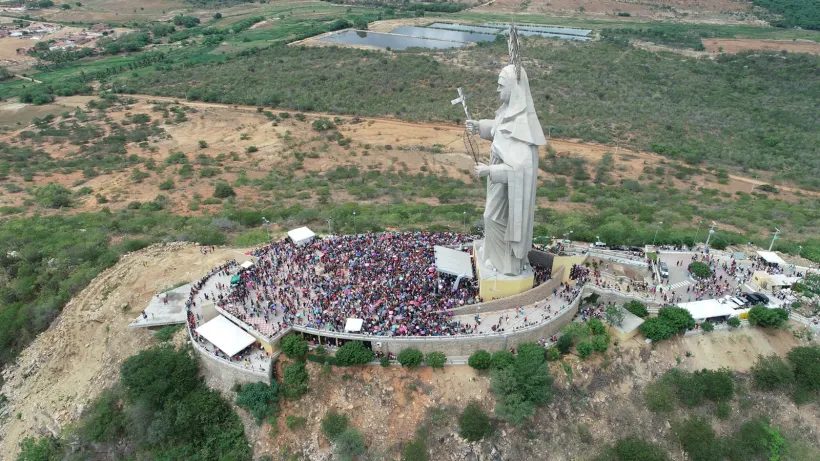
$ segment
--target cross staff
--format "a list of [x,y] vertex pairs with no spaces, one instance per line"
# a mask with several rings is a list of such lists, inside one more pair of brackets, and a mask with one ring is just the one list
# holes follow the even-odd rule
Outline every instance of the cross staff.
[[[465,148],[472,157],[477,165],[479,162],[478,158],[480,153],[479,150],[478,145],[474,138],[473,133],[465,129],[463,137]],[[461,87],[457,89],[459,97],[451,101],[451,105],[455,105],[461,103],[467,120],[471,120],[468,111],[466,103],[467,96],[463,92]]]

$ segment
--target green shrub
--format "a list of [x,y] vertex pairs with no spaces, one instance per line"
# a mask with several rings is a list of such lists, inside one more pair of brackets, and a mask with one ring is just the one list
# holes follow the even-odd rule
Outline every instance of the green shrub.
[[258,149],[256,146],[252,145],[246,148],[246,153],[254,153],[258,151]]
[[714,324],[710,322],[705,322],[701,324],[701,328],[702,328],[704,332],[712,332],[714,329]]
[[573,345],[573,338],[569,335],[561,335],[557,341],[556,346],[561,354],[567,354],[571,349]]
[[786,453],[786,441],[777,427],[771,426],[767,417],[760,417],[745,422],[740,426],[736,433],[726,438],[724,452],[727,458],[732,461],[743,461],[757,459],[780,460]]
[[609,336],[607,335],[598,335],[591,338],[591,343],[594,350],[601,353],[605,352],[608,348]]
[[749,312],[749,323],[752,325],[757,325],[768,328],[778,328],[787,323],[789,314],[785,309],[778,308],[774,309],[770,309],[764,306],[758,305],[751,308]]
[[339,348],[335,355],[336,359],[336,363],[340,366],[345,366],[364,365],[374,360],[374,354],[372,350],[365,348],[361,341],[349,341]]
[[590,355],[594,352],[594,348],[591,342],[587,340],[582,340],[576,347],[578,354],[580,358],[584,359]]
[[329,410],[321,422],[321,431],[329,440],[334,441],[348,428],[349,419],[346,415],[338,413],[334,410]]
[[181,330],[183,326],[177,325],[167,325],[155,332],[154,337],[160,341],[165,342],[170,341],[176,332]]
[[739,328],[741,325],[741,320],[737,317],[732,317],[728,319],[727,323],[730,327],[735,328]]
[[297,399],[304,395],[308,392],[308,385],[309,379],[306,367],[305,362],[299,361],[291,364],[285,367],[283,373],[283,381],[284,395],[289,399]]
[[342,461],[351,461],[365,452],[366,448],[361,432],[353,428],[348,428],[336,438],[334,451],[336,458]]
[[66,207],[70,207],[72,203],[71,199],[72,195],[70,190],[56,183],[51,183],[35,189],[35,200],[42,206],[49,208],[57,209]]
[[242,386],[237,394],[237,406],[246,410],[254,416],[257,424],[261,424],[265,419],[272,419],[278,414],[279,408],[278,404],[280,390],[277,381],[272,381],[270,386],[262,382],[251,383]]
[[795,378],[795,391],[794,398],[796,403],[801,404],[817,400],[820,393],[820,346],[797,346],[787,353],[787,359],[792,366]]
[[122,409],[119,393],[120,389],[116,387],[105,390],[98,398],[96,398],[83,414],[82,423],[79,431],[83,439],[98,443],[115,440],[123,435],[127,421],[126,416]]
[[491,368],[496,369],[500,369],[505,368],[510,365],[514,362],[514,356],[510,351],[506,350],[500,350],[493,353],[491,359]]
[[217,198],[222,199],[234,196],[237,196],[234,190],[228,183],[221,182],[216,185],[214,193],[214,197]]
[[175,186],[175,184],[173,180],[170,179],[163,182],[159,184],[159,189],[164,191],[167,190],[172,190]]
[[700,279],[704,279],[708,278],[712,276],[712,272],[708,264],[696,261],[689,264],[688,269],[691,274],[696,278]]
[[511,364],[503,368],[493,370],[491,374],[491,387],[496,400],[495,414],[513,424],[518,425],[534,415],[536,407],[548,404],[553,398],[553,379],[549,372],[549,367],[546,361],[546,351],[538,345],[525,343],[519,345],[519,352]]
[[480,440],[492,432],[492,425],[489,417],[482,409],[479,403],[475,401],[471,401],[467,405],[459,417],[459,429],[461,437],[471,442],[475,442]]
[[312,126],[313,130],[320,132],[326,131],[335,128],[335,125],[329,120],[325,118],[320,118],[312,121]]
[[425,364],[433,368],[442,368],[446,362],[446,357],[444,353],[438,351],[434,351],[425,355],[424,360]]
[[787,364],[776,354],[767,356],[759,355],[751,370],[754,386],[759,389],[768,391],[777,390],[785,390],[789,388],[794,381],[794,374]]
[[638,301],[630,301],[623,305],[623,308],[635,315],[641,318],[645,318],[649,316],[649,313],[644,303]]
[[469,357],[468,361],[468,365],[473,368],[477,370],[485,370],[489,369],[492,363],[492,357],[490,353],[484,350],[477,350]]
[[647,407],[650,411],[666,413],[673,411],[675,407],[676,397],[674,385],[669,380],[662,377],[646,385],[644,389],[643,395]]
[[606,333],[606,326],[598,318],[592,318],[587,321],[587,325],[594,336],[595,335],[602,335]]
[[675,425],[673,429],[676,436],[683,449],[692,461],[718,461],[722,459],[722,452],[720,442],[717,438],[711,424],[707,419],[699,417],[693,417],[688,420]]
[[423,353],[418,350],[414,348],[408,348],[403,350],[398,354],[397,358],[400,364],[405,367],[410,368],[414,368],[422,364],[424,357]]
[[306,418],[302,417],[298,417],[293,415],[286,415],[286,427],[291,430],[295,430],[303,428],[306,426]]
[[288,357],[292,359],[304,359],[308,352],[309,347],[307,341],[302,338],[297,334],[292,333],[283,337],[280,344],[283,353]]
[[730,416],[731,412],[731,404],[724,402],[720,402],[716,407],[716,415],[719,419],[723,420],[727,420]]
[[613,446],[606,449],[603,454],[595,459],[595,461],[667,461],[669,458],[663,449],[649,442],[636,438],[625,438],[617,441]]
[[688,310],[682,308],[672,307],[660,308],[658,317],[646,319],[641,326],[641,332],[648,338],[657,341],[667,339],[676,334],[684,332],[689,329],[694,328],[696,324]]
[[561,354],[557,347],[549,347],[546,354],[548,362],[549,361],[555,361],[560,359],[561,355]]
[[386,356],[382,356],[379,361],[381,366],[385,368],[390,366],[390,361],[388,357]]

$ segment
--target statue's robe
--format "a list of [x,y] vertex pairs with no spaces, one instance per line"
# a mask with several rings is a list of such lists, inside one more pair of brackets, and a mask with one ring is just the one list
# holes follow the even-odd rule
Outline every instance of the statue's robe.
[[497,111],[495,120],[480,120],[479,125],[479,134],[483,139],[492,140],[492,144],[487,189],[487,201],[484,214],[485,240],[482,257],[485,261],[489,259],[496,271],[509,275],[519,275],[523,271],[532,243],[537,181],[538,157],[538,145],[520,140],[529,138],[524,132],[527,128],[527,115],[524,111],[511,119],[504,119],[507,105]]

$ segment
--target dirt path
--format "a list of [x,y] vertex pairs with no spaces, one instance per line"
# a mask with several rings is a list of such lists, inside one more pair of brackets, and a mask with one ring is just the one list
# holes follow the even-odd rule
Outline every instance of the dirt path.
[[701,41],[708,52],[737,53],[741,52],[762,50],[767,51],[785,51],[795,53],[804,53],[820,55],[820,42],[808,40],[775,40],[753,39],[727,39],[705,38]]
[[199,278],[215,266],[238,255],[236,250],[222,249],[203,257],[197,247],[189,244],[176,244],[171,246],[155,246],[124,256],[118,264],[104,272],[67,304],[56,321],[25,350],[14,365],[6,367],[2,372],[5,383],[0,391],[9,399],[9,417],[0,427],[0,460],[14,460],[21,441],[26,437],[52,435],[81,414],[86,405],[119,378],[119,367],[126,358],[156,343],[151,331],[127,327],[154,294],[173,284]]

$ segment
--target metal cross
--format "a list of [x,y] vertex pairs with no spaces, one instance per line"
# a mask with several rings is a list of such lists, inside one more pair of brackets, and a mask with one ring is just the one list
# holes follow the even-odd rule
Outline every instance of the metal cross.
[[465,115],[467,120],[471,119],[469,115],[466,103],[467,96],[463,92],[461,87],[457,88],[459,96],[458,98],[451,101],[451,104],[454,105],[461,103],[463,107]]

